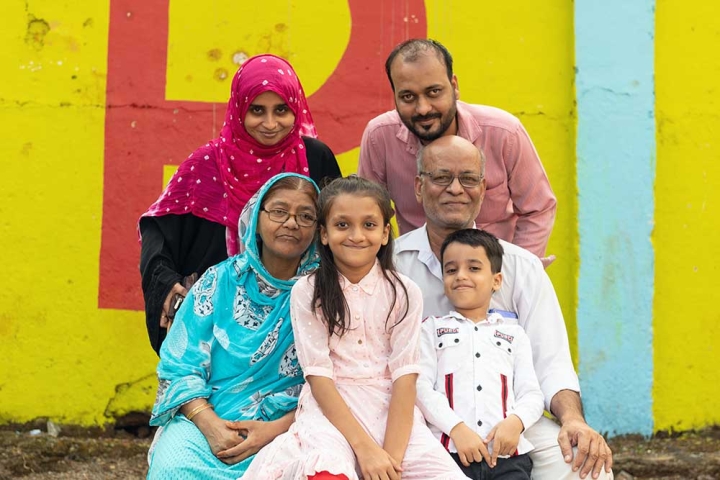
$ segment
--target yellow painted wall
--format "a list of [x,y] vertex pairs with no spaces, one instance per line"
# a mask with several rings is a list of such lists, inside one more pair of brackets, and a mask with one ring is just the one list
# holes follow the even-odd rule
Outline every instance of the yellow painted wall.
[[[148,345],[142,312],[97,309],[99,257],[102,211],[104,124],[109,2],[60,3],[44,0],[30,3],[12,0],[3,3],[0,61],[8,73],[0,81],[1,170],[0,241],[5,277],[0,295],[0,423],[28,421],[42,416],[64,423],[101,424],[133,409],[149,410],[154,398],[156,357]],[[492,104],[519,115],[536,143],[559,200],[559,214],[549,249],[560,258],[549,270],[573,333],[577,266],[572,69],[572,2],[532,0],[516,7],[465,0],[426,1],[429,34],[447,45],[455,56],[462,97],[465,101]],[[235,2],[216,0],[194,12],[194,2],[171,2],[167,96],[174,99],[225,102],[227,85],[213,80],[221,67],[232,73],[231,56],[239,47],[226,37],[241,25],[234,19],[261,18],[267,25],[254,24],[246,53],[252,56],[267,45],[275,53],[298,54],[296,68],[310,93],[321,86],[324,76],[333,70],[348,38],[350,25],[346,2],[334,0],[318,11],[310,0],[287,2]],[[356,170],[357,150],[340,156],[345,173]],[[191,25],[203,27],[187,39],[183,33]],[[191,81],[187,79],[188,62],[197,62]],[[498,22],[498,18],[513,18],[513,22]],[[315,51],[324,56],[310,61]],[[259,10],[274,5],[271,13]]]
[[[108,3],[88,2],[72,5],[50,1],[24,2],[14,0],[3,4],[0,59],[6,73],[0,82],[0,124],[3,136],[0,145],[2,194],[0,247],[4,272],[0,300],[0,423],[29,420],[43,415],[67,423],[105,423],[104,412],[113,399],[117,385],[136,381],[152,373],[153,355],[146,347],[144,328],[140,312],[99,311],[97,307],[98,259],[101,219],[105,78],[107,54]],[[152,398],[152,390],[140,401],[145,407]]]
[[657,130],[656,227],[653,239],[656,257],[654,316],[654,406],[655,430],[686,430],[720,422],[720,385],[717,364],[720,353],[720,313],[715,302],[720,266],[716,256],[720,249],[720,58],[717,54],[720,49],[720,3],[707,1],[658,0],[656,12],[656,106]]

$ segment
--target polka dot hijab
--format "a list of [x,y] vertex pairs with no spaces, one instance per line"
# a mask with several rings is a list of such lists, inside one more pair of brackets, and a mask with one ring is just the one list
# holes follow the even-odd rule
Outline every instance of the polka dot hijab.
[[[234,76],[224,123],[219,136],[194,152],[182,163],[159,198],[143,216],[154,216],[189,213],[226,226],[228,255],[235,255],[238,251],[238,236],[237,227],[239,215],[245,205],[267,180],[280,173],[291,172],[308,175],[308,163],[302,136],[318,137],[301,84],[290,64],[282,58],[267,54],[250,58],[243,64]],[[282,98],[295,115],[295,123],[289,134],[277,144],[270,146],[260,144],[248,134],[244,127],[244,119],[253,100],[259,95],[270,90]]]

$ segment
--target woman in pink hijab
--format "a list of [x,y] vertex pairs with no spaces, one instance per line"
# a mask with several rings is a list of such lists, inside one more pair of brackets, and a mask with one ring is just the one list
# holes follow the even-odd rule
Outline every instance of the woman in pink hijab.
[[341,173],[332,151],[316,138],[316,132],[302,86],[291,65],[281,58],[267,54],[249,58],[235,74],[224,123],[219,136],[195,151],[181,164],[158,199],[140,219],[141,249],[140,266],[148,332],[152,346],[157,353],[171,323],[176,295],[184,296],[189,283],[211,266],[238,253],[238,221],[240,213],[247,202],[267,180],[280,173],[293,172],[308,176],[321,186],[325,179],[340,177]]

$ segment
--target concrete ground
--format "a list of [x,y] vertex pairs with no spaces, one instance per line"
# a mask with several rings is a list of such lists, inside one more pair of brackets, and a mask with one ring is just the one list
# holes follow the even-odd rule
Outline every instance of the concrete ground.
[[[34,425],[10,426],[0,427],[0,480],[19,478],[26,480],[71,479],[144,479],[146,472],[146,453],[150,443],[150,431],[145,425],[127,426],[123,429],[84,429],[63,427],[57,437],[47,433],[46,423],[38,422]],[[674,435],[659,434],[650,440],[632,436],[613,439],[609,442],[614,453],[614,471],[616,480],[705,480],[720,479],[720,426],[697,432],[690,432]]]

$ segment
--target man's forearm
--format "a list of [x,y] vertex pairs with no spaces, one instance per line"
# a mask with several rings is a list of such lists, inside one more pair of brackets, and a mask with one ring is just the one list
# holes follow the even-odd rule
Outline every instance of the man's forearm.
[[579,420],[585,422],[580,395],[578,392],[570,390],[561,390],[554,395],[550,404],[551,412],[560,422],[562,424],[572,420]]

